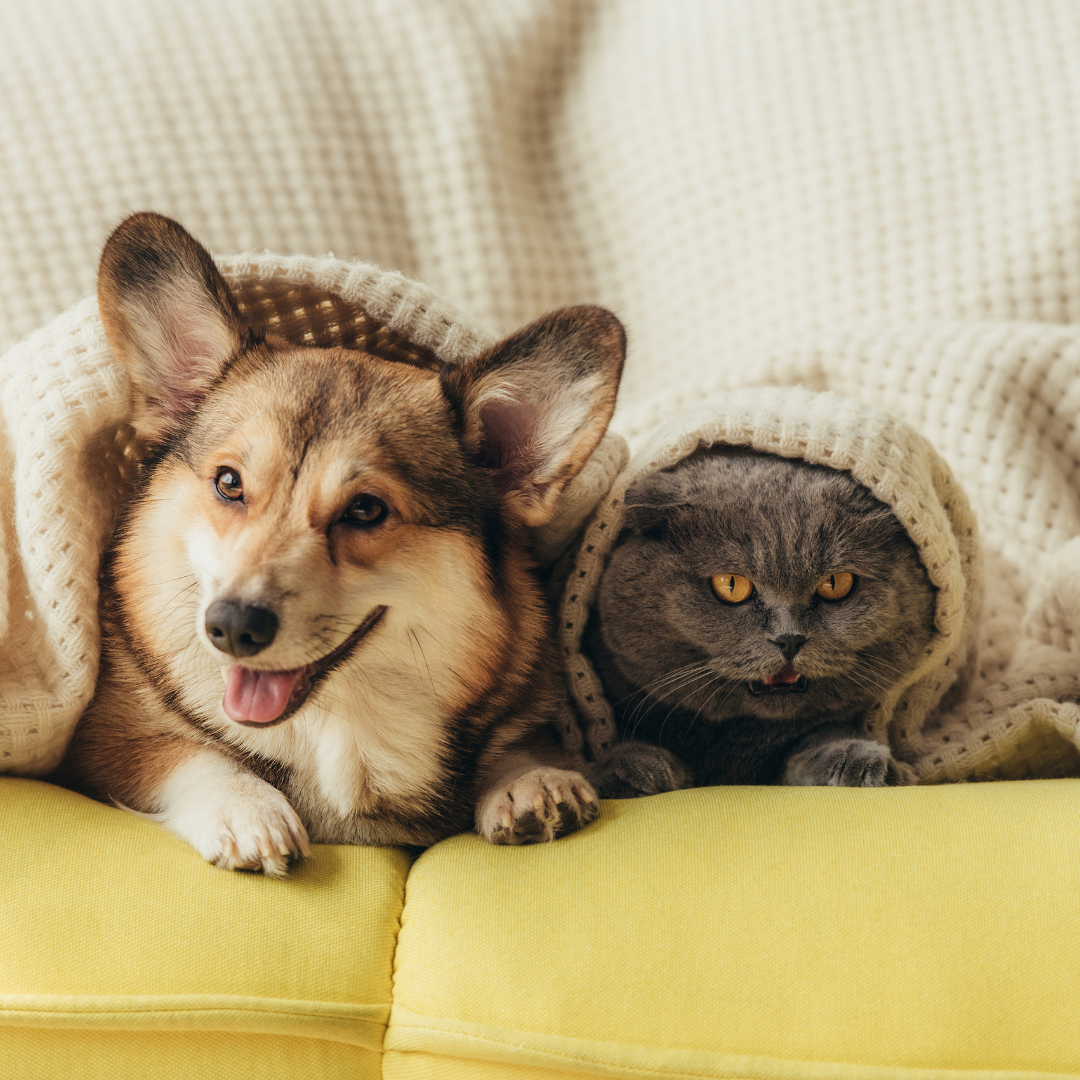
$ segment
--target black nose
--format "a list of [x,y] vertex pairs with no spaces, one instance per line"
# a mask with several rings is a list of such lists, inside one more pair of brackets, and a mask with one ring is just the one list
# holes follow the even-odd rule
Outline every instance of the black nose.
[[793,660],[795,656],[807,639],[804,635],[780,635],[776,639],[772,639],[773,643],[780,648],[786,658],[789,662]]
[[209,639],[216,648],[237,657],[249,656],[259,653],[273,641],[278,627],[277,617],[271,610],[231,600],[218,600],[211,604],[206,611],[204,626]]

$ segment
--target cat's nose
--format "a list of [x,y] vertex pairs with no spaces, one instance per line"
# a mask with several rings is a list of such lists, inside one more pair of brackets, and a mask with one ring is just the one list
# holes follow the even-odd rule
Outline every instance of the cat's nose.
[[779,636],[775,639],[772,639],[773,643],[782,651],[786,659],[791,662],[807,639],[805,635],[797,635],[788,634]]

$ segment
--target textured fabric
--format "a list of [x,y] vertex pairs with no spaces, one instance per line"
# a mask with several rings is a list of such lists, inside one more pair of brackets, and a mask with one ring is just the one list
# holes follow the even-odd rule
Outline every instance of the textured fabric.
[[[621,423],[635,445],[667,428],[679,430],[702,400],[724,401],[733,391],[755,384],[784,388],[794,383],[854,397],[871,406],[885,409],[926,436],[946,461],[968,495],[978,523],[985,560],[986,594],[978,633],[975,670],[958,690],[964,692],[924,725],[921,733],[893,731],[925,783],[989,777],[1015,778],[1080,774],[1080,541],[1080,437],[1075,418],[1080,412],[1080,330],[1036,324],[958,324],[865,327],[831,335],[805,334],[787,344],[744,354],[743,365],[717,363],[714,369],[700,368],[690,388],[678,387],[623,411]],[[583,615],[568,588],[559,630],[572,652]],[[591,521],[584,546],[598,544],[609,525],[600,514]],[[571,686],[580,679],[580,665],[571,664]],[[773,390],[779,403],[785,391]]]
[[[0,343],[92,292],[100,242],[123,213],[149,205],[179,217],[215,250],[336,251],[398,268],[476,315],[465,322],[477,343],[563,302],[594,300],[610,305],[627,324],[631,345],[615,428],[636,441],[660,419],[713,389],[772,381],[836,390],[891,409],[934,442],[968,492],[983,529],[989,581],[975,697],[958,723],[983,737],[978,766],[966,740],[939,743],[926,779],[1076,771],[1076,709],[1053,701],[1052,662],[1034,686],[1009,666],[1032,646],[1071,651],[1080,600],[1080,553],[1061,548],[1080,532],[1080,379],[1080,171],[1080,8],[1063,0],[921,0],[893,6],[870,0],[673,0],[660,6],[643,0],[402,0],[398,2],[206,0],[167,6],[138,0],[47,0],[0,6]],[[63,355],[23,355],[25,370],[3,373],[2,507],[0,584],[0,770],[40,773],[56,759],[88,694],[97,652],[92,606],[96,550],[111,509],[87,500],[82,459],[100,490],[123,464],[110,433],[123,418],[124,383],[109,366],[89,372],[80,357],[100,355],[100,330],[83,307],[52,326]],[[57,521],[84,514],[72,546]],[[62,451],[39,456],[39,437]]]
[[504,1061],[486,1061],[469,1058],[455,1058],[424,1053],[388,1051],[383,1058],[383,1080],[579,1080],[588,1074],[575,1069],[566,1070],[546,1066],[512,1064]]
[[665,389],[674,363],[774,327],[832,329],[858,318],[1076,321],[1080,315],[1080,12],[1070,0],[756,0],[368,0],[197,0],[175,5],[136,0],[39,0],[0,7],[0,345],[93,292],[99,245],[122,214],[149,206],[180,218],[215,251],[258,249],[364,259],[405,272],[507,329],[559,303],[596,298],[626,318],[633,338],[627,400]]
[[0,1074],[20,1080],[61,1080],[67,1076],[81,1080],[277,1080],[380,1080],[382,1058],[378,1053],[358,1046],[312,1039],[237,1032],[90,1031],[77,1029],[49,1030],[0,1028]]
[[[892,749],[910,781],[923,771],[927,739],[924,730],[947,692],[971,679],[976,658],[974,650],[983,596],[983,564],[974,515],[963,490],[929,442],[889,413],[831,393],[815,394],[801,388],[769,387],[729,392],[680,411],[651,436],[616,480],[587,524],[567,574],[556,629],[566,658],[568,684],[594,757],[606,751],[616,739],[614,718],[605,690],[582,646],[583,633],[597,596],[602,574],[623,527],[626,490],[651,474],[673,467],[703,446],[741,446],[846,471],[890,508],[913,541],[935,592],[934,638],[920,662],[876,701],[863,718],[864,732]],[[929,753],[937,755],[936,738]],[[1069,686],[1080,691],[1080,679]]]
[[[425,852],[412,867],[395,961],[394,1006],[386,1038],[387,1076],[436,1077],[441,1057],[611,1077],[890,1080],[1080,1076],[1073,1003],[1080,988],[1080,941],[1053,928],[1072,925],[1080,873],[1074,840],[1079,780],[887,789],[704,788],[633,801],[607,802],[597,824],[548,846],[502,850],[471,836],[456,837]],[[430,1054],[407,1068],[395,1058]]]
[[194,851],[154,824],[37,781],[0,779],[0,843],[7,865],[0,903],[0,1043],[8,1029],[173,1032],[200,1033],[227,1031],[344,1043],[378,1053],[391,1002],[391,965],[409,860],[402,851],[380,848],[321,847],[284,882],[257,875],[224,872],[205,864]]

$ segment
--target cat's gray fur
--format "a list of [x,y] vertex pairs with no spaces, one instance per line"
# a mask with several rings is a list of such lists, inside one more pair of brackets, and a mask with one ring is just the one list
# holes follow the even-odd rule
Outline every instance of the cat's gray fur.
[[[671,469],[651,475],[626,493],[624,527],[602,579],[585,641],[614,707],[621,740],[595,766],[595,782],[606,797],[629,797],[689,786],[733,783],[883,786],[895,778],[895,764],[887,748],[859,734],[864,712],[917,664],[932,640],[935,593],[913,543],[889,509],[846,472],[727,446],[698,452]],[[809,680],[804,691],[754,694],[749,686],[775,675],[789,663],[777,637],[805,636],[790,664]],[[737,606],[721,602],[711,588],[713,574],[738,573],[755,582],[755,595]],[[857,575],[847,598],[830,602],[815,595],[820,580],[843,570]]]

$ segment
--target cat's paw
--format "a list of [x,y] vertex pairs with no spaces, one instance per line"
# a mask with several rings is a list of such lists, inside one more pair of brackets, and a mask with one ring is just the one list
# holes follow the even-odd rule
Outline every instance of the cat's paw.
[[225,869],[261,870],[270,877],[285,877],[291,861],[311,854],[307,832],[296,811],[281,792],[252,774],[234,769],[230,773],[220,768],[217,762],[196,760],[173,776],[163,789],[164,812],[155,816],[170,830],[193,846],[207,861]]
[[595,818],[599,809],[599,800],[591,784],[578,772],[546,767],[538,767],[493,790],[483,800],[477,812],[478,832],[494,844],[520,845],[549,841],[583,827]]
[[615,744],[601,761],[597,762],[592,769],[592,778],[602,798],[633,798],[661,793],[691,786],[692,776],[688,767],[673,753],[656,745],[634,741]]
[[856,737],[843,737],[808,746],[791,754],[787,760],[781,782],[786,785],[806,786],[885,787],[896,782],[895,762],[888,748],[874,741]]

